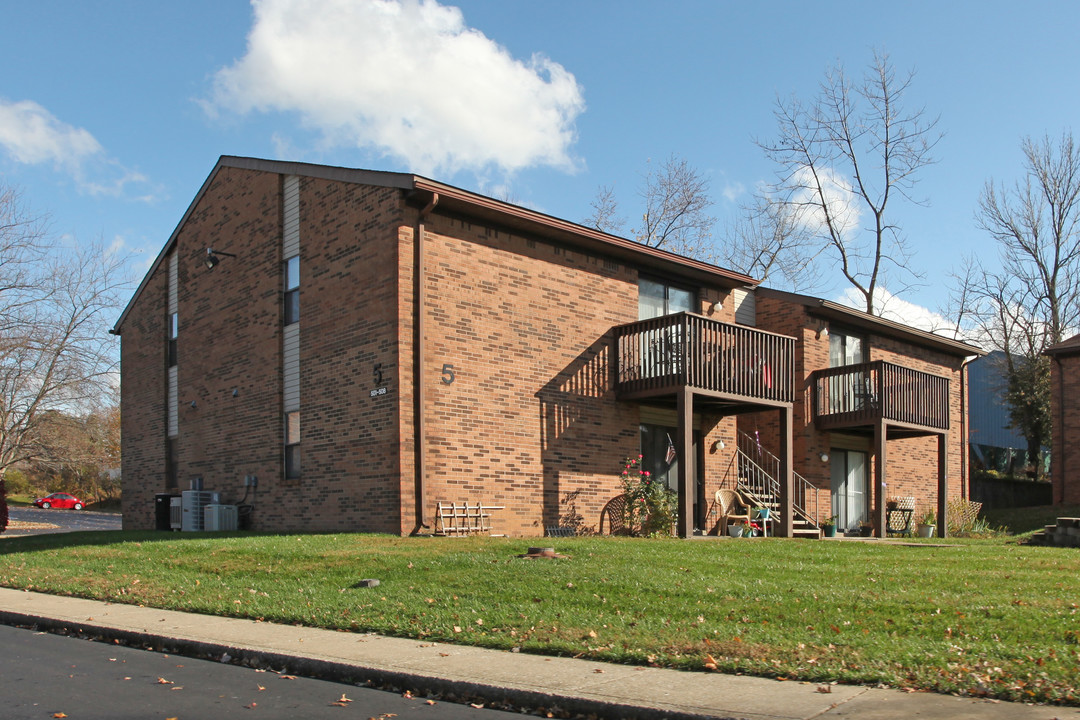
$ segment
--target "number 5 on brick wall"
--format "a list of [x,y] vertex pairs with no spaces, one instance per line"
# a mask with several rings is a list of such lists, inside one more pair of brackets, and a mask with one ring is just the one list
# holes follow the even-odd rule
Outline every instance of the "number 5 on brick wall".
[[374,379],[374,385],[381,385],[383,382],[382,363],[375,364],[373,369]]
[[448,385],[453,383],[455,378],[454,368],[452,364],[443,364],[441,372],[441,379],[443,383]]

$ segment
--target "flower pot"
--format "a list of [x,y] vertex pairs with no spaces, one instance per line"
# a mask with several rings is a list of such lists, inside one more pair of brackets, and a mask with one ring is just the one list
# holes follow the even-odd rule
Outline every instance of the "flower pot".
[[919,523],[917,527],[917,533],[919,538],[930,538],[934,536],[935,525]]
[[727,527],[728,535],[735,538],[742,537],[744,529],[742,525],[730,525]]
[[755,519],[760,519],[764,520],[769,518],[770,510],[769,508],[756,508],[755,511]]
[[873,526],[859,526],[859,535],[862,537],[871,537],[873,533]]
[[836,526],[833,524],[824,524],[820,527],[825,537],[832,538],[836,538]]

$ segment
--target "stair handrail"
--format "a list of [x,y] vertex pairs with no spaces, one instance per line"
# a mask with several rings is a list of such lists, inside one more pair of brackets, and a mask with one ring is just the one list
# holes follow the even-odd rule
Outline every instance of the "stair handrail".
[[[780,461],[778,457],[762,446],[759,438],[752,437],[744,431],[738,431],[737,452],[740,459],[750,465],[771,480],[768,495],[771,495],[770,500],[777,501],[780,494],[780,484],[778,478],[780,471]],[[793,469],[794,486],[793,511],[816,527],[819,527],[818,514],[818,500],[819,488]],[[769,468],[764,467],[750,456],[750,451],[745,448],[752,448],[761,457],[768,460],[768,464],[774,469],[770,472]],[[737,480],[741,486],[743,482],[740,466]],[[745,488],[751,492],[755,490]],[[763,489],[764,484],[759,483]]]

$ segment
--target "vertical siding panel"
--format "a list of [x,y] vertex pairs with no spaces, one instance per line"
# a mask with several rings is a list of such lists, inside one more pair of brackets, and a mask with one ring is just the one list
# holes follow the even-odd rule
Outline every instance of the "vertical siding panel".
[[295,323],[284,327],[283,356],[283,380],[284,412],[300,410],[300,376],[299,349],[300,323]]
[[287,259],[300,253],[300,214],[299,210],[300,202],[300,185],[298,176],[290,175],[284,178],[283,189],[283,258]]
[[174,366],[168,369],[167,433],[169,437],[176,437],[178,434],[178,368]]

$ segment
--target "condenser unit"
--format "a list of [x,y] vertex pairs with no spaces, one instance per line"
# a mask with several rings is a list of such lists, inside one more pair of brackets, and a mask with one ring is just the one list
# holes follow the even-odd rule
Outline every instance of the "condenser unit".
[[193,490],[182,491],[182,516],[181,529],[185,532],[199,532],[205,530],[204,512],[207,505],[220,503],[220,492]]
[[207,504],[204,509],[204,529],[207,531],[233,531],[237,530],[238,524],[238,513],[236,505]]

